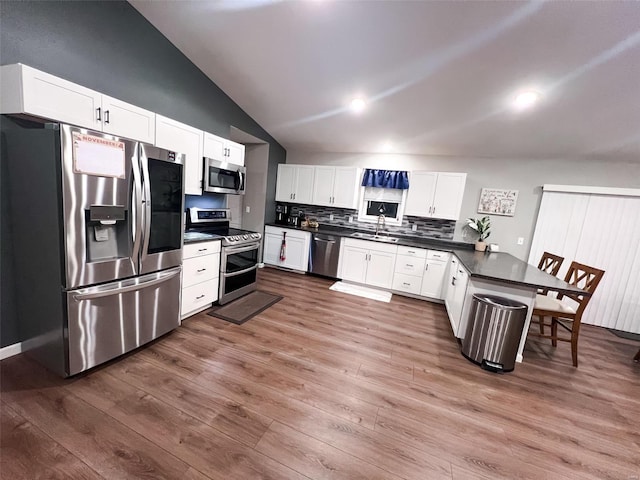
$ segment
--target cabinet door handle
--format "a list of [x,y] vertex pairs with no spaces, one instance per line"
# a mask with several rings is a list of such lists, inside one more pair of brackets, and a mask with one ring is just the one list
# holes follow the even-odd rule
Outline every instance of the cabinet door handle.
[[428,271],[429,264],[427,262],[425,269],[425,271]]
[[110,112],[109,110],[105,110],[104,114],[105,118],[104,123],[106,124],[110,123]]
[[201,268],[203,269],[198,269],[197,272],[198,273],[206,271],[206,268]]
[[95,110],[97,111],[97,116],[96,120],[99,121],[103,120],[102,119],[101,116],[101,107],[99,107]]
[[203,294],[201,295],[196,297],[196,300],[198,300],[205,297],[205,294]]
[[454,277],[452,277],[452,280],[451,285],[455,286],[455,282],[456,278]]
[[407,253],[414,254],[417,252],[409,250],[408,249]]
[[407,267],[409,267],[413,268],[415,266],[411,264],[406,264]]
[[435,205],[433,208],[433,212],[431,213],[435,214],[436,208],[435,210]]
[[403,282],[403,285],[408,286],[410,286],[410,284],[405,282]]
[[201,248],[203,249],[198,249],[198,252],[203,252],[208,250],[208,248]]
[[296,197],[296,193],[293,194],[293,198],[295,201]]

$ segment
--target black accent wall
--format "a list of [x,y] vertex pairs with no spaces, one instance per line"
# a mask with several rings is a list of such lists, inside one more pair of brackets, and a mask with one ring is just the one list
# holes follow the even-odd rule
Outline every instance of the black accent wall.
[[[267,182],[267,199],[265,207],[265,222],[274,221],[275,189],[277,163],[285,163],[286,151],[275,140],[208,78],[126,1],[1,1],[0,6],[0,64],[22,63],[212,133],[228,138],[231,125],[269,143],[269,170]],[[0,347],[20,341],[15,326],[16,319],[11,301],[10,278],[10,262],[8,228],[4,220],[2,226],[1,292]]]

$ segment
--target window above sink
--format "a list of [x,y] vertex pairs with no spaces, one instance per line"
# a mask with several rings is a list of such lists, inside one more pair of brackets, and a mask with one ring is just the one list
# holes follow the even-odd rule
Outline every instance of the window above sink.
[[407,190],[373,187],[361,187],[358,220],[363,222],[376,223],[380,214],[385,215],[385,223],[391,225],[401,225],[402,221]]

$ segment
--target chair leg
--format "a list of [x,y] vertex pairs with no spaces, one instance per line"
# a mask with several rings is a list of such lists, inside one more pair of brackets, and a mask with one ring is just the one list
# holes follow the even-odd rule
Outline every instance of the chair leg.
[[572,356],[573,366],[576,367],[578,366],[578,336],[576,332],[572,332],[571,343],[571,352]]
[[544,319],[545,317],[541,315],[541,316],[537,317],[539,318],[539,330],[540,334],[544,335],[545,331],[544,326]]
[[557,325],[558,321],[556,317],[552,317],[551,327],[552,345],[553,347],[557,347]]

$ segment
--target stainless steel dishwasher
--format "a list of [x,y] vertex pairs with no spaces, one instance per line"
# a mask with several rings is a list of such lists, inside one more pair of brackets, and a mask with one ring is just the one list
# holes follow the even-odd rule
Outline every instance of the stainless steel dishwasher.
[[314,233],[312,237],[311,250],[311,259],[310,272],[316,274],[333,278],[337,278],[338,263],[339,257],[341,236]]

